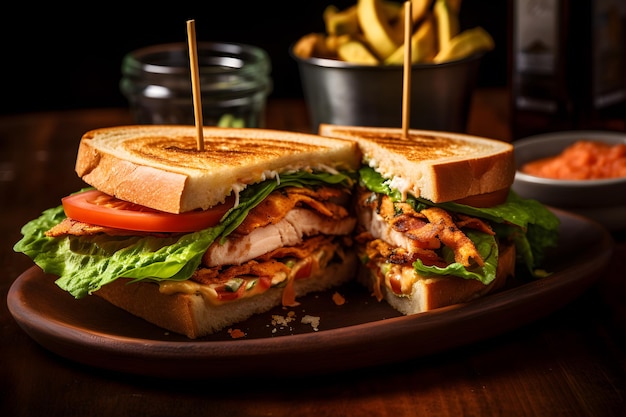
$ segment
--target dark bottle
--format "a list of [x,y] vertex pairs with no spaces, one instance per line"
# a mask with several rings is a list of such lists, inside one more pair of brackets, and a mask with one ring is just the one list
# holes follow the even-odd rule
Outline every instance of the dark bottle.
[[574,129],[596,129],[625,130],[626,118],[626,0],[510,0],[510,38],[509,73],[511,100],[511,135],[513,139],[545,132]]

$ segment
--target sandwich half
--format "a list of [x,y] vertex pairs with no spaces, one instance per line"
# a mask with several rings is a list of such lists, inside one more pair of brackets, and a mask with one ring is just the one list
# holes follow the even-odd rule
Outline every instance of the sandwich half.
[[469,301],[502,288],[509,277],[514,276],[517,266],[522,265],[534,276],[541,276],[540,264],[547,248],[556,245],[559,221],[555,215],[537,201],[520,199],[510,190],[515,174],[513,146],[506,142],[453,133],[413,130],[405,137],[400,129],[345,126],[321,124],[318,132],[321,136],[354,140],[362,152],[362,166],[359,171],[359,183],[355,192],[355,209],[358,220],[355,237],[355,244],[360,260],[359,280],[368,287],[379,301],[384,300],[401,313],[408,315]]
[[195,339],[215,332],[279,305],[294,306],[299,296],[337,286],[353,278],[358,262],[352,248],[351,235],[356,223],[351,204],[352,192],[359,163],[357,144],[353,142],[305,134],[263,129],[244,129],[204,128],[204,151],[197,150],[195,126],[150,125],[104,128],[88,132],[81,138],[76,161],[76,172],[90,187],[63,198],[60,206],[48,210],[22,228],[23,237],[14,248],[32,258],[44,271],[58,276],[57,285],[77,298],[94,294],[129,312],[170,331]]

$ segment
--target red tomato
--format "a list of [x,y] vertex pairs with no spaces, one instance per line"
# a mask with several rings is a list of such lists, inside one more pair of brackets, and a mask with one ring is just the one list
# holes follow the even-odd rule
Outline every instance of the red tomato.
[[[222,285],[215,289],[218,294],[218,300],[223,301],[229,301],[237,299],[243,296],[247,289],[250,281],[246,281],[234,292],[226,289],[226,285]],[[251,279],[256,279],[256,283],[252,292],[254,294],[258,294],[264,292],[271,287],[271,278],[266,276],[262,276]]]
[[271,278],[266,276],[261,276],[263,277],[259,277],[259,279],[256,285],[261,288],[265,290],[269,289],[271,287],[272,281],[271,283]]
[[402,282],[400,278],[397,274],[393,274],[390,278],[389,282],[392,290],[395,294],[402,294]]
[[223,301],[231,301],[237,299],[241,297],[245,291],[245,285],[241,285],[237,290],[233,292],[225,290],[226,289],[217,290],[218,294],[218,300]]
[[62,199],[62,203],[66,216],[72,219],[91,224],[108,227],[147,232],[192,232],[217,225],[222,217],[233,205],[232,199],[221,205],[202,211],[195,211],[178,214],[166,213],[121,200],[97,190],[91,190],[71,195]]
[[306,264],[301,266],[296,273],[295,278],[296,280],[301,279],[307,278],[311,275],[312,269],[312,261],[308,260]]

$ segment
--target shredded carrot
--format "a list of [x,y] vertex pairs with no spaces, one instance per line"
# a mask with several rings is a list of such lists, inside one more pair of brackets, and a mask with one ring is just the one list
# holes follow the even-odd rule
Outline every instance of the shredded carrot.
[[345,299],[340,293],[336,292],[332,295],[332,299],[335,304],[339,306],[345,304]]
[[235,339],[244,337],[246,336],[244,332],[242,330],[238,329],[234,329],[230,328],[232,329],[228,329],[228,332],[231,337],[231,338]]
[[532,175],[547,178],[577,180],[600,179],[626,177],[626,144],[618,144],[612,145],[602,142],[586,140],[580,140],[567,147],[557,156],[540,159],[526,164],[522,168],[522,172]]

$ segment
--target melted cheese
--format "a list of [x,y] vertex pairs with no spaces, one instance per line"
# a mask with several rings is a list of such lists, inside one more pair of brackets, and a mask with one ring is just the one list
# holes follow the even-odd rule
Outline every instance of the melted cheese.
[[411,266],[406,266],[394,265],[384,262],[378,264],[378,272],[375,276],[375,281],[373,287],[374,294],[379,301],[383,299],[382,290],[382,284],[390,291],[398,296],[407,296],[411,294],[414,283],[423,278]]
[[[224,300],[220,299],[219,294],[212,285],[203,284],[192,280],[180,281],[163,281],[159,282],[159,291],[163,294],[169,295],[177,293],[181,293],[191,295],[198,294],[214,305],[221,305],[226,303],[244,298],[249,298],[264,293],[267,289],[260,285],[250,285],[259,278],[243,278],[246,282],[242,284],[246,289],[241,296],[232,300]],[[272,279],[272,284],[271,288],[275,287],[288,279],[288,274],[278,273]]]
[[[412,267],[404,267],[397,265],[393,265],[385,275],[385,286],[398,295],[407,295],[411,293],[413,285],[419,278],[419,276]],[[397,285],[392,285],[393,280],[394,281],[399,283],[400,294],[397,290]]]
[[[311,267],[311,273],[313,273],[321,267],[325,267],[328,262],[333,256],[330,252],[322,249],[314,252],[310,255],[302,259],[297,260],[291,267],[289,274],[281,272],[274,275],[271,280],[271,285],[268,289],[261,285],[256,285],[257,277],[242,276],[238,277],[246,281],[241,285],[246,287],[239,297],[227,300],[220,299],[219,293],[213,286],[190,280],[180,281],[173,281],[167,280],[159,282],[159,290],[162,294],[171,295],[177,293],[192,295],[198,294],[214,305],[220,305],[240,299],[252,297],[263,293],[269,289],[285,284],[284,287],[283,302],[290,304],[295,303],[295,293],[293,285],[296,279],[302,279],[298,275],[301,270]],[[305,276],[304,280],[310,276]]]

